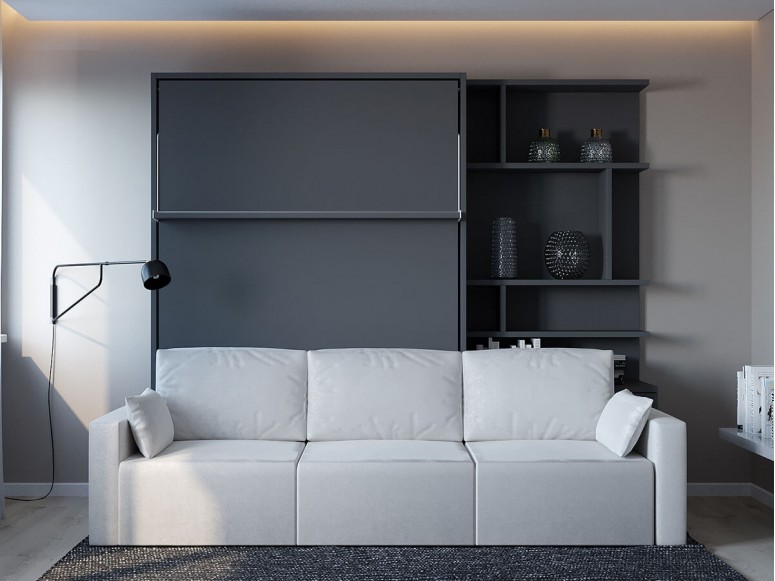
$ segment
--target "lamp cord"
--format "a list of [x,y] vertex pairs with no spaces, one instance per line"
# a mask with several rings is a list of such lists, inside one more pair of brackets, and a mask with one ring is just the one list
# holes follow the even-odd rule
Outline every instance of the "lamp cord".
[[55,477],[55,454],[53,428],[52,417],[51,400],[52,386],[54,381],[56,343],[56,325],[52,323],[52,334],[50,356],[50,362],[48,378],[47,395],[48,420],[51,452],[51,481],[49,489],[44,495],[37,498],[29,498],[7,497],[7,499],[16,501],[29,502],[42,500],[48,497],[51,493],[53,489]]

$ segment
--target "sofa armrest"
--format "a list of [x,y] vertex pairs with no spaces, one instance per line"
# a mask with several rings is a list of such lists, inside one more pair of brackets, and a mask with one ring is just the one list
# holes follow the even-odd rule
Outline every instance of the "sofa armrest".
[[89,540],[91,545],[119,545],[118,533],[119,529],[118,513],[119,499],[119,463],[138,451],[127,418],[127,407],[122,407],[90,422],[89,428]]
[[660,545],[680,545],[686,543],[687,525],[687,452],[686,423],[658,410],[652,409],[644,430],[635,447],[635,451],[642,455],[653,463],[655,476],[655,544]]

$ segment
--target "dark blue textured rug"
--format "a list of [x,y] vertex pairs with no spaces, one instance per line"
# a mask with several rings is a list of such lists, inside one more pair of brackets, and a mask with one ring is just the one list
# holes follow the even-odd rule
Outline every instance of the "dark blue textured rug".
[[583,581],[606,580],[724,580],[745,581],[744,577],[690,538],[689,544],[681,546],[589,547],[345,547],[341,546],[299,547],[254,547],[236,546],[198,547],[92,547],[84,539],[40,579],[53,581],[102,580],[276,580],[282,581],[377,580],[432,580],[436,581],[479,580],[574,580]]

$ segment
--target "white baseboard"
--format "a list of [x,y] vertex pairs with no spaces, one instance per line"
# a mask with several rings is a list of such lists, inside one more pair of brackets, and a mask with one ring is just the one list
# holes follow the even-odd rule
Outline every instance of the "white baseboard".
[[688,483],[687,488],[688,496],[750,496],[760,502],[773,509],[773,493],[767,491],[758,485],[751,483]]
[[[3,483],[3,494],[7,497],[39,497],[45,495],[48,491],[51,485],[50,483]],[[88,483],[55,483],[50,496],[68,496],[72,497],[79,496],[88,496]]]
[[766,490],[759,486],[755,484],[751,484],[751,496],[755,499],[769,507],[773,509],[773,493]]

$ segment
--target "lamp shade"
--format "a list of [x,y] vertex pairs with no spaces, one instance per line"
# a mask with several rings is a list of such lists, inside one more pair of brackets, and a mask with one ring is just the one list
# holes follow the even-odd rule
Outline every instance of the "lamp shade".
[[144,263],[141,270],[141,275],[144,287],[149,290],[158,290],[168,285],[171,281],[171,276],[165,263],[160,260],[151,260]]

